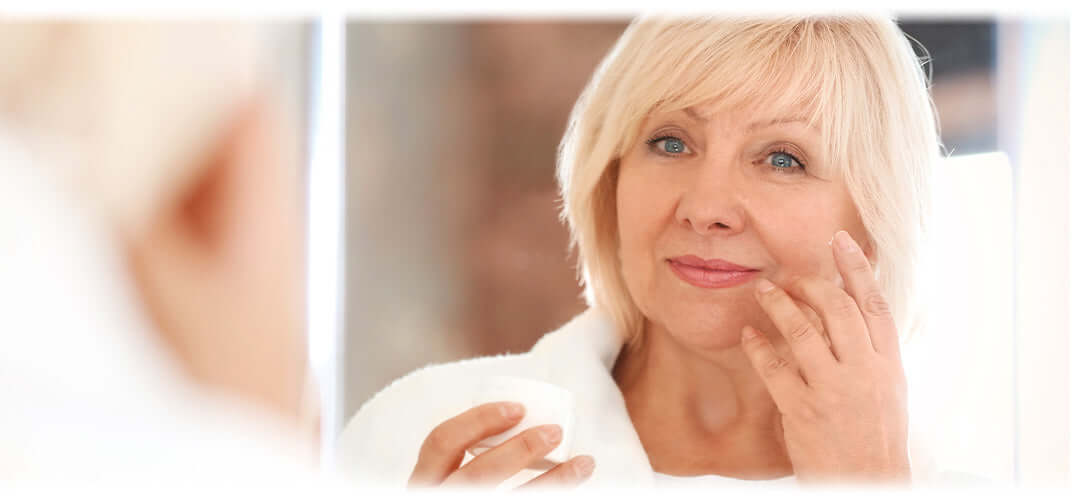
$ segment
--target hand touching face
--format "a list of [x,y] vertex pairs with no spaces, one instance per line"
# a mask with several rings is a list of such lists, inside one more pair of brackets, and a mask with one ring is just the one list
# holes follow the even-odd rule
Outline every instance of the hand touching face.
[[[833,242],[833,253],[845,287],[817,277],[797,278],[787,291],[764,279],[757,282],[755,297],[789,345],[797,366],[778,354],[774,344],[752,326],[743,328],[742,345],[780,411],[785,443],[796,475],[802,482],[837,481],[907,482],[910,478],[907,435],[906,388],[896,327],[868,260],[846,232],[840,231]],[[809,306],[822,322],[816,323],[798,307],[800,301]]]

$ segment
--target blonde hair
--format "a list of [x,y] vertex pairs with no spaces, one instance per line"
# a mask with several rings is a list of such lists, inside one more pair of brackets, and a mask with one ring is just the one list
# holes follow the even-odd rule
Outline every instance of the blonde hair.
[[630,25],[598,68],[576,103],[558,152],[557,173],[562,199],[562,216],[571,231],[571,245],[577,247],[579,275],[588,303],[609,313],[628,342],[639,340],[645,320],[633,302],[620,270],[614,197],[619,163],[648,116],[716,101],[732,106],[798,116],[821,128],[826,165],[845,182],[876,253],[876,273],[900,330],[905,336],[916,324],[912,303],[916,262],[929,208],[928,176],[940,150],[936,117],[921,62],[895,22],[886,18],[848,16],[840,17],[776,18],[637,19]]

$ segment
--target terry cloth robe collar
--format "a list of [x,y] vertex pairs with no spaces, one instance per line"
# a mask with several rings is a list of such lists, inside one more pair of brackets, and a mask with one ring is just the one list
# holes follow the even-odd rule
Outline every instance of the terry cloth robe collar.
[[652,486],[656,477],[627,411],[623,395],[610,373],[623,346],[623,342],[610,319],[599,310],[589,309],[556,331],[544,336],[529,353],[539,361],[538,366],[546,371],[536,378],[563,387],[573,393],[575,402],[575,427],[570,448],[571,455],[588,454],[595,458],[596,467],[588,484],[631,486]]

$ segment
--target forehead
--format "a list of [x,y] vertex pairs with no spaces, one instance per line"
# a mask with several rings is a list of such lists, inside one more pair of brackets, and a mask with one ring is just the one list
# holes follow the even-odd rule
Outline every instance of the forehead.
[[748,133],[773,128],[791,128],[808,129],[816,134],[820,134],[820,127],[807,115],[791,109],[773,109],[764,106],[750,107],[744,106],[740,107],[727,105],[722,102],[712,102],[688,107],[661,113],[657,113],[652,116],[653,120],[666,118],[672,116],[683,117],[696,124],[704,126],[717,122],[730,122],[736,127]]

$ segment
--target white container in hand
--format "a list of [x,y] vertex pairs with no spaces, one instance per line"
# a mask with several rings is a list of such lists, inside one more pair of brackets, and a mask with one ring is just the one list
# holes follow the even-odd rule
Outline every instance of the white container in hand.
[[529,469],[547,469],[570,459],[570,449],[574,428],[574,409],[573,394],[564,388],[548,383],[530,379],[504,376],[496,376],[483,380],[478,388],[473,406],[492,402],[507,401],[521,403],[525,409],[524,418],[513,427],[497,435],[485,439],[468,451],[475,456],[499,445],[523,431],[536,426],[554,424],[561,426],[563,438],[559,445],[540,460],[530,464]]

